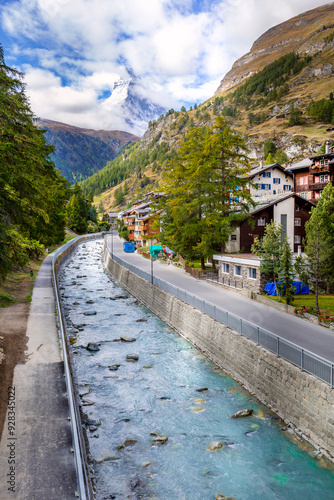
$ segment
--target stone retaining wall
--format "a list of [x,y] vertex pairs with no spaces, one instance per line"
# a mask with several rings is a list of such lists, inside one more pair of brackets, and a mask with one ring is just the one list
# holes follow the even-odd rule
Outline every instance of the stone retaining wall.
[[334,454],[334,391],[326,384],[289,363],[225,326],[157,287],[151,285],[145,280],[113,261],[105,247],[104,254],[106,266],[111,273],[127,290],[164,321],[201,350],[204,354],[227,372],[260,400],[275,411],[284,421],[290,422],[297,427],[304,438],[323,451],[332,461]]

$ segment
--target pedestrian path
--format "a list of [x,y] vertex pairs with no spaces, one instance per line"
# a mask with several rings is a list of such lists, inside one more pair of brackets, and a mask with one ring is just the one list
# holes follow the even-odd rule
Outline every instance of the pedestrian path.
[[25,363],[16,366],[12,385],[9,389],[10,403],[0,445],[0,500],[63,500],[74,499],[77,488],[76,470],[72,450],[72,439],[66,390],[62,357],[58,339],[55,311],[55,303],[52,282],[52,255],[49,255],[43,262],[36,278],[32,298],[27,329],[28,344]]

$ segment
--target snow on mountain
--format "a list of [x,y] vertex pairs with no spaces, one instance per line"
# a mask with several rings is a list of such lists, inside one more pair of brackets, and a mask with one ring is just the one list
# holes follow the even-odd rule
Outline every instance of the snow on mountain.
[[140,136],[144,134],[148,127],[148,123],[156,119],[161,115],[166,114],[167,109],[155,103],[148,97],[149,91],[144,85],[142,80],[134,74],[131,70],[127,69],[128,78],[120,78],[115,84],[111,96],[104,101],[102,105],[106,110],[110,111],[114,117],[118,117],[124,119],[126,123],[130,128],[132,133]]

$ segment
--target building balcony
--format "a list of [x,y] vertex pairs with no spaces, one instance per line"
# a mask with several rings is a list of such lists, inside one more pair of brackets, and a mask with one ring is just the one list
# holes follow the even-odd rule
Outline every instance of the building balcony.
[[309,188],[310,184],[305,184],[303,185],[296,185],[295,190],[296,193],[309,191]]
[[327,185],[329,181],[325,181],[327,182],[320,182],[310,183],[309,186],[310,189],[317,190],[324,189]]
[[316,172],[325,173],[330,173],[331,171],[331,170],[328,164],[327,165],[323,165],[313,166],[310,167],[310,173],[318,173]]

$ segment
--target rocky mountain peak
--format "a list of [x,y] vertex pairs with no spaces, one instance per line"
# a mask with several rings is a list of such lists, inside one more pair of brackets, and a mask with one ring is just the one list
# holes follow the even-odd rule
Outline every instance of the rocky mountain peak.
[[109,111],[114,115],[123,117],[133,133],[140,136],[147,130],[148,123],[153,120],[166,113],[167,109],[156,103],[149,97],[149,91],[140,77],[136,76],[132,70],[127,68],[126,71],[127,75],[115,82],[111,96],[104,101],[103,107]]
[[290,52],[312,55],[318,52],[326,49],[329,45],[333,46],[333,39],[330,43],[326,38],[327,32],[334,27],[334,3],[331,3],[303,13],[289,20],[271,28],[264,33],[254,42],[250,51],[235,62],[231,70],[225,75],[216,92],[218,94],[228,91],[242,83],[256,72],[260,71],[268,64],[282,56]]

